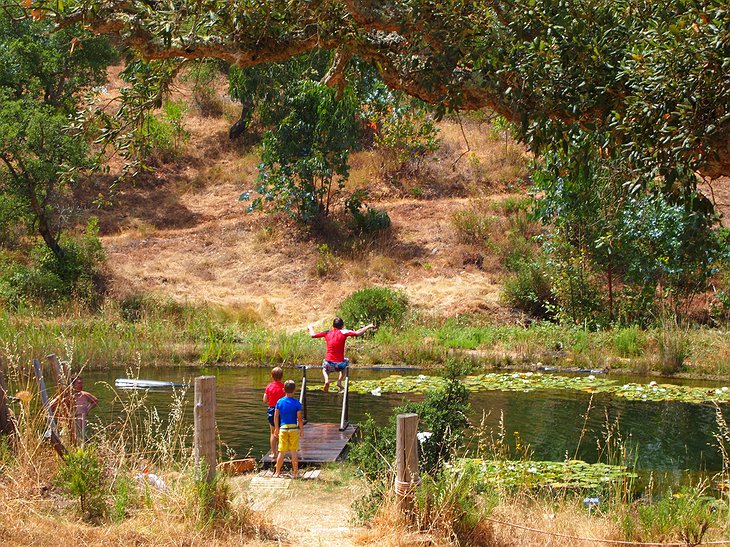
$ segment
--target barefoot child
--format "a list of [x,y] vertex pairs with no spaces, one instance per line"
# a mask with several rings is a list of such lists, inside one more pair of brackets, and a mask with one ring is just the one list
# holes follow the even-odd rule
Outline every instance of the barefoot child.
[[277,438],[274,433],[275,431],[275,423],[274,419],[276,403],[285,396],[284,384],[282,383],[283,371],[280,367],[274,367],[271,372],[271,381],[267,386],[263,398],[263,402],[268,405],[267,416],[270,427],[270,447],[274,461],[277,457]]
[[327,350],[325,358],[323,361],[322,368],[324,379],[324,392],[328,392],[330,383],[329,378],[329,372],[339,371],[337,383],[339,390],[343,389],[342,383],[343,371],[349,366],[349,360],[344,357],[345,345],[347,337],[358,336],[370,329],[374,328],[374,324],[369,324],[355,331],[344,329],[344,321],[339,317],[334,320],[332,329],[319,333],[315,333],[313,325],[308,326],[309,335],[313,338],[325,338]]
[[274,420],[275,426],[275,436],[279,439],[275,473],[274,477],[279,477],[286,452],[290,453],[292,468],[292,477],[297,479],[298,469],[298,457],[299,441],[303,436],[302,404],[294,397],[295,385],[294,380],[287,380],[284,385],[286,396],[279,400],[276,405]]

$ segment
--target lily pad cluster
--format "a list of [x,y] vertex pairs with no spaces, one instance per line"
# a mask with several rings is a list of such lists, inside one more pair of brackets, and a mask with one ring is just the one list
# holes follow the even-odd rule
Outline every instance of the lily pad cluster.
[[[730,390],[727,386],[714,388],[665,384],[659,384],[654,381],[647,384],[632,383],[620,384],[608,378],[591,375],[583,376],[567,376],[527,372],[516,372],[512,373],[492,373],[465,377],[462,381],[469,390],[474,392],[495,390],[502,391],[519,391],[528,392],[536,390],[557,389],[575,390],[593,393],[604,393],[633,400],[646,401],[674,401],[692,403],[730,403]],[[407,376],[393,375],[377,380],[364,380],[352,382],[349,388],[354,392],[371,394],[377,396],[387,393],[413,393],[420,394],[439,389],[445,384],[445,380],[438,376]]]
[[465,458],[460,460],[454,465],[454,469],[479,474],[479,480],[486,486],[499,486],[512,487],[516,486],[562,488],[594,489],[599,487],[637,477],[637,474],[623,466],[611,465],[600,463],[590,464],[580,460],[569,460],[561,462],[524,460],[523,461],[470,459]]
[[726,403],[730,402],[730,389],[726,387],[712,388],[666,384],[659,384],[654,381],[646,385],[631,383],[611,387],[610,392],[628,399],[650,401],[676,401],[692,403],[705,403],[709,402]]

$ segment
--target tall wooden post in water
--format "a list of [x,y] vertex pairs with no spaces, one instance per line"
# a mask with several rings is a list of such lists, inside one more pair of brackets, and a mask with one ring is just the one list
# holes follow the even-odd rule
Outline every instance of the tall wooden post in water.
[[413,509],[414,505],[415,490],[420,482],[418,466],[418,443],[417,439],[418,423],[418,415],[413,413],[397,415],[396,444],[396,468],[395,489],[398,507],[401,511],[407,514]]
[[215,418],[216,404],[215,377],[210,376],[195,377],[194,414],[194,451],[196,468],[199,472],[203,465],[206,470],[206,479],[209,483],[213,481],[216,470],[216,422]]

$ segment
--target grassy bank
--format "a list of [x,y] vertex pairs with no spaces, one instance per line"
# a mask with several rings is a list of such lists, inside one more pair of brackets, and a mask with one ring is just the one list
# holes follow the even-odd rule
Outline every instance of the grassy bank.
[[[161,366],[193,364],[269,365],[274,363],[288,365],[318,363],[323,353],[322,341],[309,339],[304,328],[292,331],[262,327],[250,318],[246,310],[193,306],[164,302],[129,309],[111,301],[97,313],[71,311],[52,317],[30,309],[15,313],[0,310],[0,356],[6,361],[27,362],[34,357],[40,358],[49,353],[56,353],[76,367],[90,370],[116,366]],[[393,364],[425,367],[443,364],[449,357],[472,361],[478,368],[533,367],[538,364],[546,366],[620,370],[628,372],[676,374],[698,377],[730,377],[730,337],[725,329],[659,327],[645,330],[634,327],[593,332],[574,327],[549,323],[534,323],[528,328],[517,325],[492,324],[478,318],[463,317],[458,319],[411,319],[401,328],[383,326],[370,337],[349,341],[349,356],[357,364]]]

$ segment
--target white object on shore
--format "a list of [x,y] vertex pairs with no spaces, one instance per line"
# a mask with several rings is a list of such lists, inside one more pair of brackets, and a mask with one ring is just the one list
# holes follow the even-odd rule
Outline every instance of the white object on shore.
[[162,478],[155,474],[149,473],[140,473],[135,476],[135,479],[141,482],[147,482],[151,486],[161,491],[167,491],[168,489]]
[[416,435],[417,439],[421,444],[423,443],[432,436],[432,432],[418,432]]
[[371,390],[371,394],[374,396],[378,396],[378,397],[382,395],[381,387],[374,388],[376,389]]

